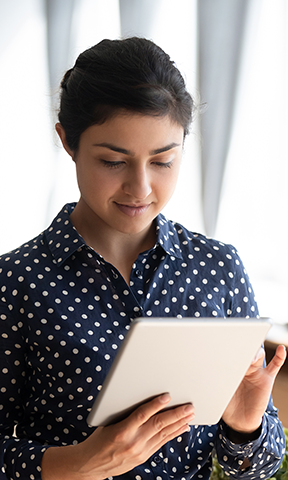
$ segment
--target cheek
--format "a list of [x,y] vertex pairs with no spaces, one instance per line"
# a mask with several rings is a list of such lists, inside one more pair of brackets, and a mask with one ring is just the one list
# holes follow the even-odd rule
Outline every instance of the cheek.
[[155,189],[158,193],[159,199],[161,195],[161,197],[165,202],[170,199],[174,192],[177,182],[177,177],[175,177],[175,175],[172,176],[164,179],[155,184]]
[[91,169],[84,169],[79,168],[77,171],[77,179],[80,192],[84,194],[84,193],[98,197],[99,196],[107,196],[108,192],[112,191],[115,188],[113,179],[110,178],[106,175],[101,174],[101,172]]
[[173,193],[177,184],[179,173],[179,168],[177,167],[178,168],[174,168],[170,175],[166,177],[164,184],[164,189],[165,187],[168,192],[168,190]]

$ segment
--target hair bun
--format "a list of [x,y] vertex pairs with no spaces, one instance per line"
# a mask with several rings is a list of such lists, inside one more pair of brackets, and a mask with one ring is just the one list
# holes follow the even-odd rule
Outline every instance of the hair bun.
[[72,68],[68,70],[67,71],[64,76],[61,82],[61,88],[66,90],[67,88],[68,81],[72,72],[73,68]]

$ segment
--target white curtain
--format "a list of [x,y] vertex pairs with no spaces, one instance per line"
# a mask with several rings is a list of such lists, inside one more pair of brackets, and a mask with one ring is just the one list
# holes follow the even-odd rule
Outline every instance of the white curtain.
[[[202,176],[202,195],[204,227],[208,235],[214,236],[216,228],[224,172],[234,124],[234,114],[239,82],[240,84],[241,60],[247,55],[242,55],[245,39],[246,27],[255,8],[255,1],[243,0],[199,0],[198,5],[198,66],[199,88],[203,100],[207,106],[200,118],[202,143],[201,154]],[[254,18],[253,26],[255,31],[256,18]],[[259,12],[261,4],[257,2]]]
[[[288,232],[288,155],[287,143],[288,81],[287,75],[288,59],[288,5],[286,0],[278,0],[274,2],[263,0],[256,32],[250,29],[251,41],[247,36],[246,48],[249,54],[249,63],[243,73],[242,89],[239,96],[234,129],[223,185],[216,235],[225,241],[230,241],[236,244],[242,256],[253,283],[262,315],[272,316],[278,323],[288,323],[288,314],[284,304],[288,289],[288,257],[286,251]],[[287,338],[287,328],[280,333]],[[253,52],[249,52],[249,47],[253,43]]]

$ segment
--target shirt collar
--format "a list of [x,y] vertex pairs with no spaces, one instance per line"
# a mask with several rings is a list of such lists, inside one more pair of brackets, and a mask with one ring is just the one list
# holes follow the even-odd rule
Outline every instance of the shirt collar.
[[[50,225],[45,232],[45,234],[49,248],[56,264],[60,265],[79,249],[86,245],[84,240],[73,225],[70,219],[70,215],[75,207],[76,203],[69,204],[66,204]],[[155,247],[158,245],[169,255],[178,258],[183,259],[181,249],[179,244],[177,231],[173,223],[167,219],[163,214],[159,214],[156,218],[156,227],[157,241]]]
[[157,242],[165,251],[168,255],[173,256],[180,259],[183,259],[182,252],[181,248],[179,244],[179,236],[174,223],[166,219],[166,218],[163,214],[159,214],[156,218],[156,224]]
[[70,215],[75,207],[76,203],[72,203],[70,204],[66,204],[44,233],[46,237],[49,248],[54,259],[54,262],[60,265],[68,259],[77,250],[85,245],[85,241],[77,231],[70,220]]

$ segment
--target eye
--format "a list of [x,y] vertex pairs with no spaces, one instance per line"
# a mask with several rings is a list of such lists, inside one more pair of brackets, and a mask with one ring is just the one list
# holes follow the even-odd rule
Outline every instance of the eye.
[[101,163],[106,167],[112,169],[118,168],[125,163],[121,161],[109,161],[102,159],[101,158]]
[[153,161],[154,165],[164,168],[171,168],[173,163],[173,161],[168,161],[170,162],[154,162]]

